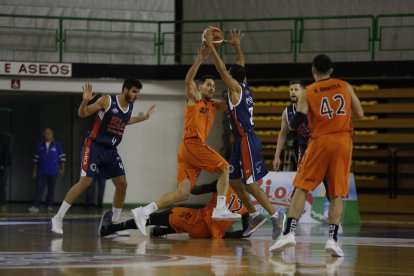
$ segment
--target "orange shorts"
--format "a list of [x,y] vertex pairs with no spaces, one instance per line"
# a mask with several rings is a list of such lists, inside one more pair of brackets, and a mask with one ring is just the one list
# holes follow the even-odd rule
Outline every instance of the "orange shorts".
[[352,138],[350,133],[338,133],[320,136],[314,139],[310,139],[308,147],[299,166],[297,173],[294,180],[294,186],[309,191],[313,191],[325,178],[327,183],[327,194],[333,196],[348,197],[348,185],[350,170],[352,155]]
[[204,144],[198,139],[183,139],[180,145],[177,155],[178,168],[177,177],[177,183],[179,183],[185,179],[189,177],[191,184],[193,188],[196,184],[197,179],[202,170],[206,171],[210,173],[214,173],[222,171],[228,169],[229,165],[227,161],[218,153],[212,149],[208,146]]
[[203,209],[199,209],[176,207],[178,208],[172,208],[172,212],[169,216],[169,222],[171,226],[177,233],[182,233],[184,232],[189,233],[190,238],[210,238],[211,236],[208,225],[205,220],[205,214]]

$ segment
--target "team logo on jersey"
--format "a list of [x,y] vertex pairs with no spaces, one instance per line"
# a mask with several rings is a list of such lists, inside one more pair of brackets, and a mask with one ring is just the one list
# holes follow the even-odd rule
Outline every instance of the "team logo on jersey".
[[92,163],[90,166],[91,171],[94,171],[95,172],[97,168],[95,163]]
[[229,173],[233,173],[234,172],[234,168],[231,164],[229,167]]
[[253,105],[253,98],[250,96],[246,98],[246,104],[251,105]]
[[200,113],[204,114],[208,113],[208,108],[205,106],[204,106],[200,108]]
[[114,114],[115,114],[119,113],[118,109],[115,107],[110,111]]

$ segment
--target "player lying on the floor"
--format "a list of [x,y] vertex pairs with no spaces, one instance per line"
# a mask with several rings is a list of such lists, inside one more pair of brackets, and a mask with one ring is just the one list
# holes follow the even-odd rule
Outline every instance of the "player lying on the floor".
[[[231,187],[228,191],[226,201],[229,210],[242,215],[243,230],[231,232],[225,232],[235,221],[218,220],[214,220],[210,217],[216,204],[217,196],[216,181],[211,182],[213,183],[200,185],[193,188],[191,193],[197,195],[209,193],[213,193],[211,201],[202,208],[189,208],[177,207],[154,213],[149,216],[146,225],[163,226],[157,227],[151,229],[151,237],[157,237],[174,233],[189,233],[190,238],[243,238],[243,233],[246,229],[248,225],[248,213],[241,201]],[[138,229],[133,218],[129,220],[118,224],[112,224],[111,218],[112,216],[111,211],[108,211],[103,214],[98,230],[98,236],[107,236],[121,230],[132,229]]]

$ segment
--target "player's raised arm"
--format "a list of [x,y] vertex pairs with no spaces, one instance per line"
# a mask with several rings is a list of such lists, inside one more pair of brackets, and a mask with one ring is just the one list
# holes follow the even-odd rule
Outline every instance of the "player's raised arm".
[[364,115],[363,107],[362,106],[359,99],[354,91],[354,90],[350,84],[348,84],[348,89],[350,90],[351,96],[351,114],[352,120],[358,119],[363,117]]
[[131,117],[127,124],[128,125],[135,124],[149,119],[155,111],[155,105],[152,105],[147,111],[144,115]]
[[96,97],[96,96],[97,95],[92,93],[92,85],[88,83],[86,83],[83,87],[82,85],[83,91],[83,98],[78,111],[78,116],[81,118],[85,118],[96,113],[97,112],[102,110],[106,110],[109,104],[108,96],[104,96],[98,99],[95,103],[88,105],[89,101],[90,101]]
[[231,97],[235,96],[235,98],[239,98],[240,92],[241,94],[241,89],[238,83],[230,74],[227,70],[225,65],[223,61],[222,61],[215,48],[213,45],[211,30],[207,30],[206,35],[206,41],[207,45],[209,48],[217,70],[219,73],[223,81],[226,85],[228,87],[229,91]]
[[241,47],[241,39],[242,39],[244,35],[240,30],[232,29],[234,30],[230,30],[231,39],[230,40],[226,40],[226,43],[230,44],[235,48],[237,59],[236,63],[244,67],[245,66],[245,62],[243,53]]
[[285,144],[289,131],[289,129],[287,120],[286,109],[282,114],[282,120],[281,125],[280,132],[278,136],[277,144],[273,162],[273,168],[276,172],[280,170],[281,160],[280,158],[281,152]]
[[187,98],[195,102],[199,102],[200,101],[202,97],[198,90],[196,85],[194,81],[195,76],[199,68],[204,61],[208,56],[209,52],[207,47],[203,46],[197,50],[197,56],[195,61],[187,73],[185,80],[185,84],[186,88]]

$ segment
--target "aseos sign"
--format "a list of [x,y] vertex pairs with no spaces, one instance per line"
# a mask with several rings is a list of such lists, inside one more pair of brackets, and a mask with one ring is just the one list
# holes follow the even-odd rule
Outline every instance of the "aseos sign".
[[67,63],[43,63],[21,62],[14,62],[0,61],[0,75],[26,76],[52,77],[72,77],[72,65]]

